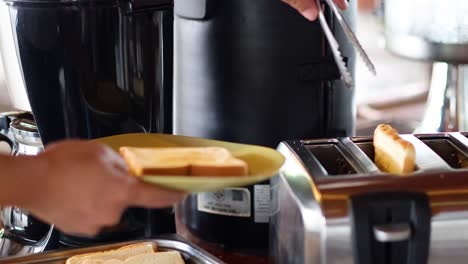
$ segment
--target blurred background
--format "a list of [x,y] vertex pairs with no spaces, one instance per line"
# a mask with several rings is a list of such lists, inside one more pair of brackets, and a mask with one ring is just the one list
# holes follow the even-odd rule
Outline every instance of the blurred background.
[[393,54],[386,49],[384,30],[384,12],[385,4],[383,0],[360,0],[356,33],[362,44],[377,68],[377,76],[370,75],[362,61],[358,57],[356,79],[358,111],[357,135],[367,135],[371,134],[376,125],[383,122],[390,123],[402,133],[410,133],[419,125],[424,113],[424,108],[430,85],[432,63],[409,60]]
[[[371,134],[377,123],[387,122],[392,124],[402,133],[411,133],[421,120],[428,91],[431,73],[431,63],[418,62],[398,57],[385,49],[384,26],[384,3],[379,0],[359,0],[359,13],[356,32],[364,47],[377,68],[377,76],[370,75],[359,58],[357,60],[356,88],[357,92],[358,114],[357,135],[367,135]],[[11,110],[7,97],[4,70],[0,62],[0,112]]]

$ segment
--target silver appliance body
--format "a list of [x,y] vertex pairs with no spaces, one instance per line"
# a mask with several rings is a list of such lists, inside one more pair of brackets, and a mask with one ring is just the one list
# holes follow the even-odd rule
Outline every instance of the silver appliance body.
[[[372,138],[347,138],[282,142],[277,149],[287,158],[278,176],[272,180],[272,213],[270,231],[270,257],[274,263],[305,264],[321,263],[325,264],[368,263],[372,262],[356,262],[356,239],[353,235],[353,213],[349,201],[345,197],[342,206],[329,206],[325,214],[325,194],[321,193],[342,188],[358,188],[369,185],[371,191],[404,191],[418,185],[410,185],[415,182],[424,182],[426,176],[444,185],[443,177],[460,177],[461,181],[468,177],[468,134],[456,133],[443,133],[445,134],[403,135],[416,146],[418,171],[404,179],[399,176],[390,175],[380,172],[373,161]],[[433,264],[452,263],[465,263],[468,256],[468,211],[457,208],[436,210],[437,206],[432,204],[433,215],[430,220],[430,235],[428,251],[424,261],[416,262],[383,262],[386,256],[382,254],[380,263],[429,263]],[[411,240],[419,231],[407,223],[372,226],[374,243],[383,243],[387,245]],[[394,182],[389,185],[371,186],[381,177]],[[313,182],[322,182],[320,192]],[[332,203],[343,198],[336,197],[327,201]]]
[[[0,217],[3,227],[0,238],[0,257],[19,256],[42,252],[46,249],[51,238],[54,229],[53,225],[49,226],[39,221],[30,215],[28,211],[14,206],[0,206]],[[14,112],[1,115],[1,119],[2,123],[7,123],[8,126],[2,125],[0,130],[4,134],[3,139],[9,143],[11,147],[13,156],[19,156],[23,155],[34,156],[43,151],[43,146],[34,121],[29,113],[25,112]]]
[[25,87],[20,63],[16,49],[11,25],[11,21],[8,6],[4,1],[0,1],[0,62],[2,62],[5,76],[6,86],[8,93],[9,102],[14,109],[26,111],[31,111],[29,101]]

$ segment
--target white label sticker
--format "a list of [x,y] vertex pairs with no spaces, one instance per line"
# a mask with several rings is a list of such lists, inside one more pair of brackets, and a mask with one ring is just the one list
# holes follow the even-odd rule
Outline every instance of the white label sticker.
[[227,188],[218,192],[210,193],[201,193],[197,195],[198,206],[198,210],[204,212],[214,214],[231,216],[244,217],[251,217],[251,196],[249,190],[244,188]]
[[271,203],[270,196],[270,186],[268,185],[255,185],[254,188],[254,221],[257,223],[268,223],[271,212],[271,208],[270,207]]

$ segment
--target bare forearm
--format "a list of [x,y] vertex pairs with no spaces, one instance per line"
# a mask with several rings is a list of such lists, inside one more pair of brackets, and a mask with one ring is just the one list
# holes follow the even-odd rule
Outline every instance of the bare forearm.
[[0,155],[0,182],[1,186],[0,193],[0,204],[5,205],[27,206],[34,195],[35,191],[39,188],[37,178],[38,174],[43,172],[43,165],[40,158],[34,157],[14,157],[6,155]]

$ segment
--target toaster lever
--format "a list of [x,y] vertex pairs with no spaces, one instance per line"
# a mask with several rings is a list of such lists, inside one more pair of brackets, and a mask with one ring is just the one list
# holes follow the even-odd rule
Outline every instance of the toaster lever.
[[422,193],[402,192],[380,192],[354,195],[350,197],[350,215],[352,222],[353,251],[354,263],[365,264],[412,264],[427,263],[429,254],[430,235],[431,227],[431,217],[432,217],[429,199],[426,194]]
[[373,227],[374,237],[378,242],[386,243],[387,242],[399,242],[404,241],[409,239],[411,235],[411,228],[409,224],[407,223],[396,223],[398,224],[394,224],[378,225]]

